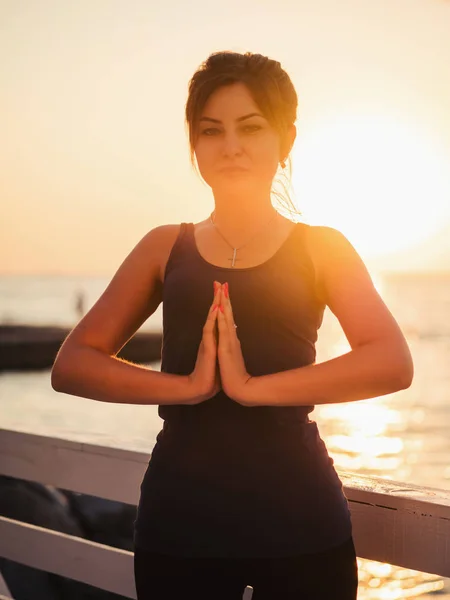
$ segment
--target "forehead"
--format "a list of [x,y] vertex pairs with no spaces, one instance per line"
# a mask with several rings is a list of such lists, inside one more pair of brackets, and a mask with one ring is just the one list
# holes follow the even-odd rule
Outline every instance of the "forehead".
[[233,83],[233,84],[221,87],[211,94],[207,101],[203,110],[201,116],[215,117],[220,118],[219,114],[223,116],[226,115],[230,117],[238,117],[245,113],[256,112],[261,112],[252,97],[247,87],[242,83]]

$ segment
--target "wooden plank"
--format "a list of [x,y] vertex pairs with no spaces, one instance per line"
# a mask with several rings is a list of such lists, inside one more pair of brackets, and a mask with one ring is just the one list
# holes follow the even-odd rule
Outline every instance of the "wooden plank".
[[[355,544],[358,556],[444,576],[450,578],[450,491],[411,485],[395,481],[338,471],[352,515]],[[141,479],[145,471],[150,455],[121,449],[110,448],[0,429],[0,473],[131,504],[137,504]]]
[[[25,565],[60,575],[130,598],[136,598],[133,564],[133,553],[92,542],[79,538],[1,517],[0,518],[0,555]],[[243,600],[252,600],[252,588],[248,586],[244,591]],[[39,551],[45,547],[45,552]]]
[[338,470],[339,476],[344,486],[347,497],[356,502],[385,506],[392,509],[399,509],[416,514],[419,510],[426,515],[450,519],[450,490],[413,485],[402,482],[375,477],[361,475]]
[[400,482],[339,472],[351,511],[356,552],[361,557],[447,577],[450,577],[450,491],[422,486],[414,486]]
[[[122,449],[90,444],[9,430],[0,429],[0,473],[28,480],[41,482],[67,489],[137,505],[139,486],[151,454],[143,453]],[[347,498],[353,501],[385,506],[415,512],[419,511],[437,517],[450,518],[450,491],[407,484],[385,479],[345,472],[337,469],[339,476],[342,480]]]
[[114,448],[104,447],[8,430],[0,429],[0,473],[30,481],[40,482],[60,488],[136,505],[139,498],[139,486],[151,455]]
[[398,510],[391,510],[384,507],[361,504],[349,501],[352,518],[356,554],[361,557],[403,567],[446,577],[450,577],[450,521],[425,515],[410,513]]
[[5,517],[0,517],[0,556],[7,558],[25,565],[67,577],[115,593],[131,598],[136,598],[133,568],[133,553],[128,551],[114,548],[69,535],[13,520]]

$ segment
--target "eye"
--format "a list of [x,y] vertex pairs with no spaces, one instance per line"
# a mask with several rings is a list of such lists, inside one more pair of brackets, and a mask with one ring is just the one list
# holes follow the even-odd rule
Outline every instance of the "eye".
[[216,128],[209,128],[202,131],[202,135],[206,135],[208,136],[212,133],[210,132],[215,132],[220,131]]
[[[254,133],[255,133],[263,128],[262,127],[258,125],[247,125],[242,127],[242,128],[245,132]],[[217,128],[207,128],[202,131],[201,134],[207,136],[211,137],[217,133],[220,133],[220,130]]]
[[262,127],[258,125],[249,125],[243,128],[250,131],[251,132],[255,132],[261,129],[262,129]]

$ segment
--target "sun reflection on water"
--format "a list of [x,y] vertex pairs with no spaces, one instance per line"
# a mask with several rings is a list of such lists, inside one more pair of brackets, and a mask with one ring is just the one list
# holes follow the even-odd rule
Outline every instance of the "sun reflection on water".
[[[391,396],[383,396],[362,401],[337,404],[326,404],[315,407],[314,416],[317,420],[321,434],[336,468],[399,481],[405,480],[422,447],[422,441],[404,435],[410,427],[422,423],[426,417],[424,409],[411,410],[405,419],[405,413],[397,410]],[[424,597],[444,590],[446,583],[438,576],[374,561],[358,558],[359,581],[358,600],[383,600],[410,599]],[[350,351],[345,340],[341,339],[335,344],[332,355],[321,360]]]
[[413,570],[397,567],[387,564],[358,558],[359,581],[358,600],[389,600],[412,599],[417,598],[425,594],[432,594],[440,591],[444,589],[444,582],[436,576],[431,574],[417,572]]
[[[397,435],[388,435],[392,429],[396,430],[401,423],[400,413],[388,407],[379,399],[372,399],[370,403],[358,404],[324,405],[320,407],[320,415],[330,422],[339,421],[340,427],[333,427],[332,430],[341,433],[330,433],[326,440],[329,451],[335,460],[336,465],[345,470],[363,472],[368,471],[379,474],[398,470],[402,463],[402,459],[400,455],[404,449],[403,439]],[[374,400],[380,400],[378,404],[374,404]]]

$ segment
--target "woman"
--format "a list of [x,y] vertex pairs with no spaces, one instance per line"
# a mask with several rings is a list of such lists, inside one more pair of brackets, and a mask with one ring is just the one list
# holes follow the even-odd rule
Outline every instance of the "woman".
[[[258,54],[223,52],[212,54],[191,78],[186,109],[192,162],[195,156],[202,178],[212,189],[215,210],[203,222],[159,226],[147,233],[125,260],[100,299],[69,335],[61,349],[52,372],[52,384],[56,390],[101,401],[157,405],[163,424],[143,481],[135,528],[135,576],[138,599],[211,598],[229,600],[240,599],[246,586],[253,586],[253,600],[283,599],[350,600],[357,597],[357,566],[350,514],[341,483],[314,421],[307,418],[316,404],[356,401],[394,392],[411,385],[413,370],[410,353],[399,327],[374,288],[364,263],[342,233],[330,228],[291,222],[272,207],[271,189],[280,164],[283,172],[296,136],[297,94],[280,63]],[[118,359],[115,354],[162,302],[163,306],[163,341],[161,373]],[[352,348],[349,353],[315,365],[315,341],[327,304],[339,320]]]

